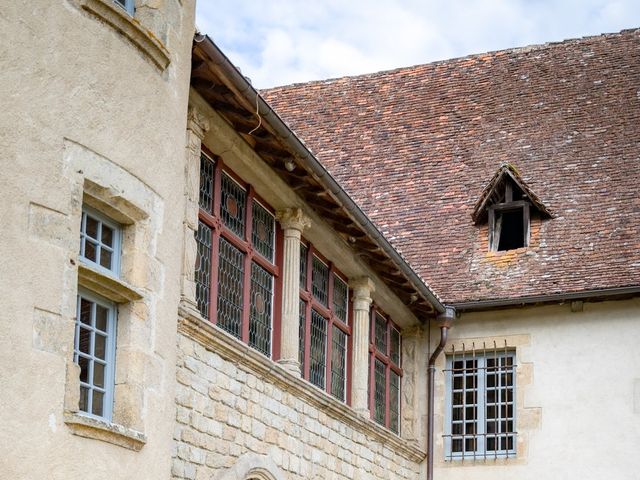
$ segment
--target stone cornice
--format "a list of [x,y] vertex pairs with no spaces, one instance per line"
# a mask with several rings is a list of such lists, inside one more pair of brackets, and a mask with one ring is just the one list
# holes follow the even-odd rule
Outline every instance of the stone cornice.
[[227,360],[251,370],[276,386],[293,394],[332,417],[343,422],[353,428],[392,449],[399,455],[408,460],[419,463],[425,459],[427,453],[380,426],[369,418],[359,414],[350,407],[343,403],[338,401],[305,380],[295,376],[276,363],[200,317],[181,309],[179,315],[178,332],[194,340],[207,349],[215,352]]
[[142,299],[143,295],[133,287],[123,281],[105,273],[100,270],[82,262],[78,262],[78,284],[95,292],[116,303],[123,303],[136,301]]
[[139,451],[146,444],[147,440],[146,436],[142,433],[135,430],[99,419],[75,413],[65,412],[64,417],[64,421],[74,434],[80,436],[103,441],[135,451]]

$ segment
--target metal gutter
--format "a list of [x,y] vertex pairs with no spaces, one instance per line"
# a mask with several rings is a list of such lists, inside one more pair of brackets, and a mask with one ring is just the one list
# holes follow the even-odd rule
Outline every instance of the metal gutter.
[[193,40],[199,44],[216,65],[222,69],[246,101],[257,106],[263,121],[267,121],[276,133],[278,139],[292,148],[297,156],[304,161],[311,170],[316,179],[326,188],[358,224],[398,267],[402,273],[406,276],[418,293],[428,300],[437,312],[441,314],[446,311],[445,307],[437,296],[407,263],[357,205],[306,147],[301,140],[297,137],[251,85],[207,35],[196,35]]
[[455,303],[451,304],[457,311],[482,310],[500,307],[517,306],[522,306],[541,303],[554,303],[575,300],[582,300],[590,298],[605,298],[622,296],[640,294],[640,286],[629,286],[627,287],[621,287],[585,290],[574,292],[562,293],[556,294],[527,296],[510,299],[494,299]]

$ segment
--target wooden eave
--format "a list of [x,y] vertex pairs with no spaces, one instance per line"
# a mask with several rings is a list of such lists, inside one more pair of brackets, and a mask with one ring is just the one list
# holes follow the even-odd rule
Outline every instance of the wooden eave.
[[[209,104],[219,114],[243,137],[249,146],[312,208],[330,224],[336,232],[354,250],[354,254],[363,259],[370,267],[410,309],[419,320],[424,321],[434,316],[437,312],[433,304],[416,290],[410,280],[394,261],[358,223],[353,220],[347,211],[317,179],[310,169],[290,145],[280,140],[276,132],[265,118],[260,119],[256,113],[256,102],[250,103],[241,93],[238,88],[225,72],[224,66],[217,64],[210,58],[200,43],[194,41],[192,53],[191,85]],[[291,171],[284,166],[290,161],[294,162],[295,168]]]

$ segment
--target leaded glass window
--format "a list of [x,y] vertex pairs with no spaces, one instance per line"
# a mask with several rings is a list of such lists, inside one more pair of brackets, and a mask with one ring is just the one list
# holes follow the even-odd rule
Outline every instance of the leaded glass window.
[[371,414],[374,420],[395,433],[400,433],[400,395],[402,371],[401,366],[401,337],[400,332],[390,319],[377,308],[373,308],[371,316],[371,337],[370,350],[371,354],[369,394]]
[[212,159],[203,153],[201,159],[199,204],[200,208],[199,227],[196,233],[197,255],[195,267],[196,300],[201,314],[229,333],[267,356],[271,355],[275,285],[277,281],[275,217],[268,207],[257,201],[252,187],[236,180],[230,172],[226,172],[220,159]]
[[81,261],[94,265],[100,269],[105,270],[114,275],[119,275],[120,248],[121,238],[121,230],[120,226],[100,213],[88,207],[84,206],[82,212],[81,220],[80,243],[80,257]]
[[300,318],[299,340],[301,373],[303,377],[341,401],[347,401],[347,370],[349,337],[351,330],[348,323],[349,309],[349,290],[345,280],[330,262],[323,260],[313,246],[301,243],[300,250]]
[[514,351],[484,348],[478,351],[452,352],[447,356],[446,381],[447,388],[446,395],[447,413],[445,439],[445,447],[447,458],[451,460],[458,458],[489,458],[515,456],[515,442],[516,438],[515,423],[515,355]]
[[92,294],[80,292],[77,301],[77,311],[75,328],[74,351],[74,362],[80,366],[80,396],[79,409],[86,414],[111,420],[114,382],[116,309],[113,304]]

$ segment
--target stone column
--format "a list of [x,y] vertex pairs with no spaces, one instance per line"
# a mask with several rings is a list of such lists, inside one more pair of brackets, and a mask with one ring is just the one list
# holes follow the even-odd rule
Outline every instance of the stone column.
[[368,392],[369,344],[370,328],[370,307],[372,300],[371,295],[374,291],[374,285],[371,279],[367,277],[360,277],[350,281],[350,286],[353,290],[353,319],[352,382],[351,393],[352,407],[361,414],[370,417],[367,392]]
[[201,143],[209,127],[209,120],[191,105],[188,111],[188,119],[186,135],[185,174],[185,209],[183,221],[183,261],[181,279],[181,291],[180,310],[185,314],[199,314],[195,296],[196,292],[194,274],[197,246],[195,234],[198,228],[199,191]]
[[281,353],[279,363],[286,369],[297,376],[301,375],[299,359],[299,299],[300,291],[299,287],[300,267],[300,242],[302,231],[310,225],[310,220],[304,214],[300,208],[288,208],[277,212],[277,218],[284,231],[283,266],[282,270],[283,286],[281,336]]

